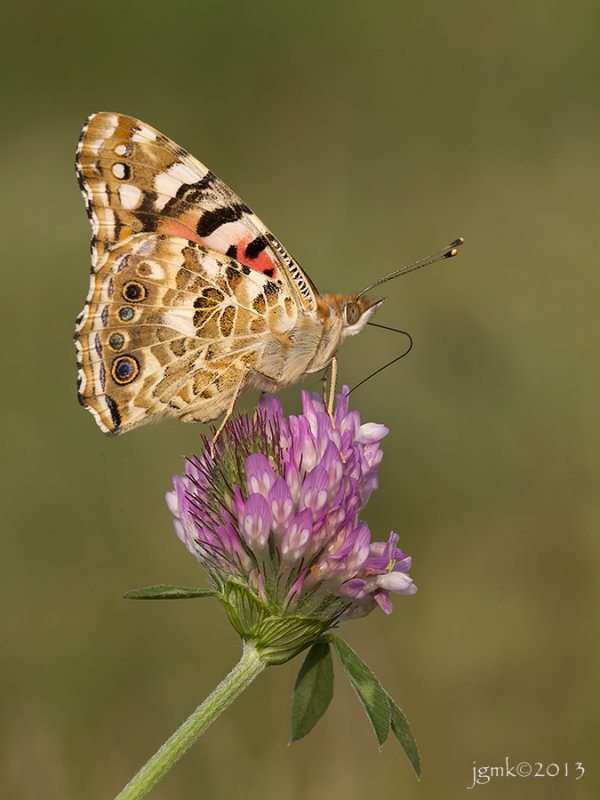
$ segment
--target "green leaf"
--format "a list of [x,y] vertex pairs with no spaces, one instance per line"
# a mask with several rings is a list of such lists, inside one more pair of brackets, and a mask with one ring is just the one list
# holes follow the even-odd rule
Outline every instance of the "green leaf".
[[389,735],[391,710],[387,695],[376,676],[345,641],[336,636],[331,636],[334,645],[344,671],[364,707],[374,729],[380,747],[384,744]]
[[391,713],[391,730],[397,738],[402,746],[413,768],[418,779],[421,780],[421,766],[419,750],[410,725],[404,713],[391,697],[387,695]]
[[126,593],[123,598],[136,600],[145,599],[183,599],[199,597],[214,596],[218,593],[215,590],[171,585],[156,585],[133,590]]
[[329,643],[325,641],[318,641],[310,649],[299,671],[295,684],[291,715],[291,736],[290,743],[300,739],[310,732],[325,712],[328,707],[333,695],[333,665]]

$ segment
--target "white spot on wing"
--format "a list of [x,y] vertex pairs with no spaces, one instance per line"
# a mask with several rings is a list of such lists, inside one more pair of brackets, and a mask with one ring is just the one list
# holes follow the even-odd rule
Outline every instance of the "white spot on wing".
[[131,141],[137,142],[141,142],[156,141],[157,137],[155,133],[143,124],[138,121],[135,131],[131,137]]
[[242,220],[235,221],[221,224],[215,231],[208,236],[204,236],[203,240],[207,246],[220,252],[225,252],[231,244],[236,244],[248,238],[248,229]]
[[176,162],[166,170],[157,174],[154,181],[154,185],[158,194],[165,196],[156,200],[156,205],[159,210],[163,209],[169,197],[175,197],[177,192],[183,184],[191,184],[195,183],[202,178],[203,174],[198,171],[194,171],[181,162]]
[[86,143],[84,148],[87,152],[88,155],[98,156],[103,148],[104,140],[100,139],[93,140],[89,139]]
[[154,183],[155,188],[158,193],[167,196],[166,200],[170,197],[174,197],[182,184],[182,182],[175,177],[170,175],[168,171],[157,173]]
[[123,179],[125,175],[125,165],[121,163],[115,163],[112,168],[112,171],[115,177],[119,179]]
[[[109,199],[106,184],[102,182],[98,182],[92,192],[92,201],[96,204],[101,207],[109,207]],[[94,196],[94,191],[96,196]]]
[[188,184],[197,182],[203,175],[190,169],[188,166],[180,162],[176,162],[168,168],[167,173],[182,183]]
[[102,114],[104,124],[102,128],[102,133],[106,138],[110,138],[114,133],[117,127],[119,121],[117,114]]
[[114,151],[117,155],[122,156],[126,154],[127,150],[127,146],[124,144],[118,144],[114,149]]
[[119,197],[122,205],[125,209],[130,210],[136,207],[141,197],[141,190],[135,186],[127,184],[122,184],[118,189]]

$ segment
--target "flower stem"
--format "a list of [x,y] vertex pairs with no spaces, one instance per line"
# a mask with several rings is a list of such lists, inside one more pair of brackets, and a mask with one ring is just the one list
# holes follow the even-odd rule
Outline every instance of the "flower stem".
[[253,645],[246,643],[241,659],[227,676],[184,722],[138,772],[116,797],[115,800],[141,800],[152,788],[210,725],[257,676],[267,666],[266,662]]

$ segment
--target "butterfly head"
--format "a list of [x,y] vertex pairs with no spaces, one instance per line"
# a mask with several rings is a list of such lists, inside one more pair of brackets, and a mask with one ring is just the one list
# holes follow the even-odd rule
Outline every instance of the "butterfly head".
[[336,295],[327,297],[329,303],[336,309],[336,315],[341,321],[341,340],[349,336],[360,333],[386,298],[373,301],[366,297],[353,295],[349,296],[342,296]]

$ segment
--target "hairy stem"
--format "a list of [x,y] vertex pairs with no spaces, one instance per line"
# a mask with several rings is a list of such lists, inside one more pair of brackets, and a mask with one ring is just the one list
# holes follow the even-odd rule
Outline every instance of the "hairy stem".
[[144,797],[210,725],[257,676],[267,665],[257,650],[251,645],[245,643],[243,654],[239,662],[226,677],[183,723],[139,771],[117,796],[114,800],[138,800]]

